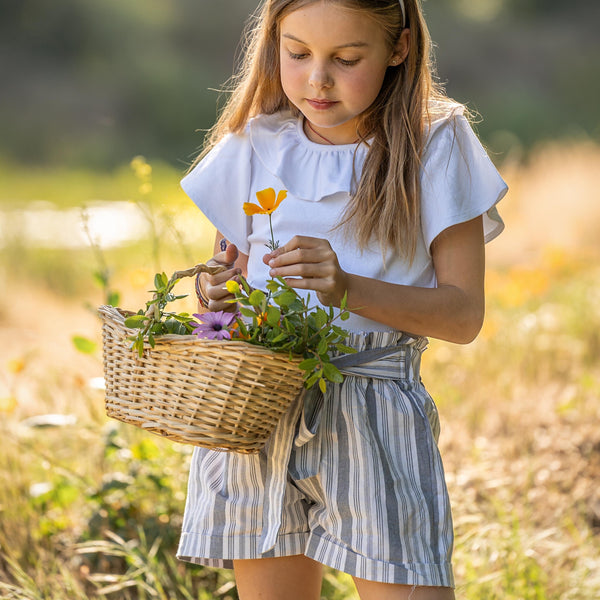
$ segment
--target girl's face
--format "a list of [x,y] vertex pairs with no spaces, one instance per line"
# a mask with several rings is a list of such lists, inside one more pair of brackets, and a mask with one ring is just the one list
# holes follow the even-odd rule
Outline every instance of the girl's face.
[[[283,90],[290,102],[299,109],[314,129],[335,144],[353,143],[357,138],[357,119],[377,98],[388,66],[400,64],[408,51],[408,30],[404,30],[397,48],[390,48],[383,30],[376,22],[360,12],[352,11],[336,3],[318,1],[296,10],[283,18],[280,24],[280,73]],[[308,137],[321,144],[325,142],[307,129]]]

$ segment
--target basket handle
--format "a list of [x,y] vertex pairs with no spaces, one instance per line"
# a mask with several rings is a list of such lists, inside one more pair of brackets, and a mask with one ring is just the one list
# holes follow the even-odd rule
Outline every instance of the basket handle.
[[171,282],[177,279],[181,279],[185,277],[192,277],[197,275],[201,273],[207,273],[213,275],[221,272],[227,269],[224,265],[209,265],[201,263],[188,269],[174,272],[171,278]]
[[[207,273],[213,275],[226,270],[225,265],[208,265],[203,263],[199,263],[193,267],[183,270],[174,272],[169,280],[169,286],[180,279],[187,277],[193,277],[198,275],[201,273]],[[146,316],[151,316],[155,310],[154,306],[150,306],[146,312]],[[156,300],[156,293],[154,297]]]

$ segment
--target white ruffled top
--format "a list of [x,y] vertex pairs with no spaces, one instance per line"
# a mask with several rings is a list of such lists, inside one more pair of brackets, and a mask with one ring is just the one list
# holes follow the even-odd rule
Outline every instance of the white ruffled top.
[[[448,227],[483,215],[486,243],[497,236],[504,226],[495,206],[508,190],[458,106],[452,114],[431,124],[423,157],[421,180],[421,229],[415,258],[410,265],[393,249],[388,249],[385,259],[376,240],[361,252],[345,229],[335,229],[355,187],[355,177],[359,177],[369,148],[366,144],[323,145],[312,142],[304,133],[302,120],[287,112],[259,116],[251,120],[242,135],[228,134],[181,182],[183,189],[217,229],[242,252],[248,255],[248,278],[251,285],[264,289],[269,275],[261,257],[267,252],[265,244],[270,238],[268,215],[246,216],[242,208],[244,202],[256,202],[256,192],[271,187],[277,191],[287,189],[288,196],[272,215],[275,238],[284,244],[295,235],[328,238],[342,267],[349,272],[398,284],[435,288],[436,282],[430,251],[432,241]],[[353,314],[342,326],[352,331],[390,331],[389,327]],[[311,305],[318,303],[314,291],[311,295]]]

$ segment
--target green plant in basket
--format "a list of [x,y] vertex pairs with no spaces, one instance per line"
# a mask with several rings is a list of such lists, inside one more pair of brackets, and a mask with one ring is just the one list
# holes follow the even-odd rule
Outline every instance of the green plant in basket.
[[334,351],[349,353],[356,352],[353,348],[347,346],[343,343],[349,332],[334,324],[335,319],[346,320],[350,317],[346,304],[346,295],[342,300],[338,315],[331,306],[326,310],[319,306],[310,307],[310,294],[305,300],[281,278],[273,279],[267,282],[267,291],[252,289],[244,278],[239,282],[231,280],[227,282],[227,290],[235,296],[233,302],[238,302],[240,315],[236,320],[238,328],[235,335],[249,343],[266,347],[276,352],[289,352],[290,358],[303,357],[298,367],[304,371],[304,384],[308,389],[317,383],[321,390],[325,391],[326,381],[337,383],[342,381],[343,377],[338,368],[331,362],[330,353]]

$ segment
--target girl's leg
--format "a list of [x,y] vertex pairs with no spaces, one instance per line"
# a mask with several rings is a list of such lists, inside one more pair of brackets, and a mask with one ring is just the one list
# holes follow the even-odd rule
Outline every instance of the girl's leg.
[[401,585],[381,583],[360,579],[355,577],[354,581],[361,600],[455,600],[454,589],[447,587],[433,587]]
[[319,600],[322,581],[322,565],[315,561],[303,555],[289,557],[235,560],[234,565],[235,579],[240,600]]

